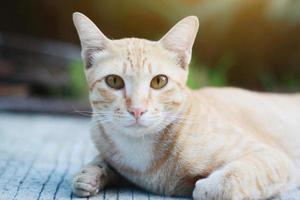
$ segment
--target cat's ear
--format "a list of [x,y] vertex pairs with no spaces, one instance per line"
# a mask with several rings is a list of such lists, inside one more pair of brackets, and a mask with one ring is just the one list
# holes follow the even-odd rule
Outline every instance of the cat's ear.
[[199,25],[198,18],[195,16],[190,16],[185,18],[180,21],[167,32],[162,38],[159,42],[162,46],[168,50],[175,52],[177,55],[178,62],[181,67],[185,69],[187,68],[189,63],[190,63],[191,58],[192,48],[198,29]]
[[97,27],[89,18],[82,14],[78,12],[74,12],[76,13],[73,13],[73,21],[78,33],[80,41],[81,41],[82,53],[82,57],[85,63],[85,68],[90,68],[93,64],[93,62],[96,56],[103,53],[107,50],[111,43],[111,42]]

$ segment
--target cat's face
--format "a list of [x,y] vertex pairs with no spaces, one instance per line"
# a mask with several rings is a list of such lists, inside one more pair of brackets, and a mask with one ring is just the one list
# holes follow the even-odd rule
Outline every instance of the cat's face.
[[82,45],[82,54],[86,69],[86,75],[90,91],[90,100],[96,119],[119,132],[136,137],[157,132],[163,129],[170,123],[176,119],[186,100],[184,91],[188,70],[188,65],[190,61],[192,45],[198,28],[198,22],[196,17],[188,17],[181,21],[174,27],[158,42],[154,42],[142,39],[133,38],[117,40],[108,40],[88,18],[81,14],[75,12],[74,20]]

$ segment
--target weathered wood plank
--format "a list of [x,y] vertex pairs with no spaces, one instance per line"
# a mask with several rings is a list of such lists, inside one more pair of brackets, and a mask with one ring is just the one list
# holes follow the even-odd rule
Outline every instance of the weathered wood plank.
[[[29,138],[25,138],[26,132],[25,130],[21,128],[21,127],[13,132],[10,132],[11,128],[15,127],[16,129],[16,124],[11,123],[4,120],[7,124],[5,124],[9,126],[9,130],[6,130],[11,134],[6,137],[16,138],[16,134],[18,134],[21,140],[16,140],[16,142],[19,147],[17,151],[12,152],[10,151],[7,152],[10,157],[14,158],[12,164],[8,168],[1,179],[4,180],[4,187],[1,187],[0,197],[4,199],[10,199],[8,198],[14,199],[16,198],[25,180],[28,177],[33,165],[37,159],[40,152],[36,151],[35,147],[41,148],[43,144],[37,139],[33,137]],[[9,150],[10,147],[4,145],[0,146]],[[32,128],[35,129],[34,125]]]
[[133,189],[131,188],[123,188],[119,189],[119,200],[133,200]]

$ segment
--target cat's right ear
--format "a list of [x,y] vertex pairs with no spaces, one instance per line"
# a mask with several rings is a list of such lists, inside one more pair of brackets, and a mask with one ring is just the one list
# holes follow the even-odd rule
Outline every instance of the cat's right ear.
[[86,69],[90,68],[93,64],[95,57],[99,56],[105,52],[109,46],[110,45],[110,41],[97,27],[90,19],[81,13],[77,12],[76,12],[74,13],[73,14],[73,21],[78,33],[80,41],[81,41],[82,53],[82,57],[85,63],[85,65]]

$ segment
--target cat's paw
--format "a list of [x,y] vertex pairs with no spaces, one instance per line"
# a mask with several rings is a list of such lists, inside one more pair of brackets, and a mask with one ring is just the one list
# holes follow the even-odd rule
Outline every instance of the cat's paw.
[[195,187],[193,193],[193,199],[198,200],[238,200],[247,199],[237,190],[235,190],[239,187],[235,187],[231,182],[226,182],[228,181],[224,178],[224,174],[220,171],[216,172],[207,178],[199,180],[196,182]]
[[215,183],[215,184],[210,180],[207,177],[206,179],[202,179],[197,181],[193,192],[193,199],[196,200],[215,200],[224,199],[223,197],[218,194],[220,194],[219,187],[216,185],[219,183]]
[[101,189],[105,186],[106,182],[106,174],[105,174],[103,169],[102,169],[97,166],[89,166],[84,168],[74,177],[73,182],[73,193],[78,196],[81,197],[87,197],[95,195],[99,192],[100,188]]

